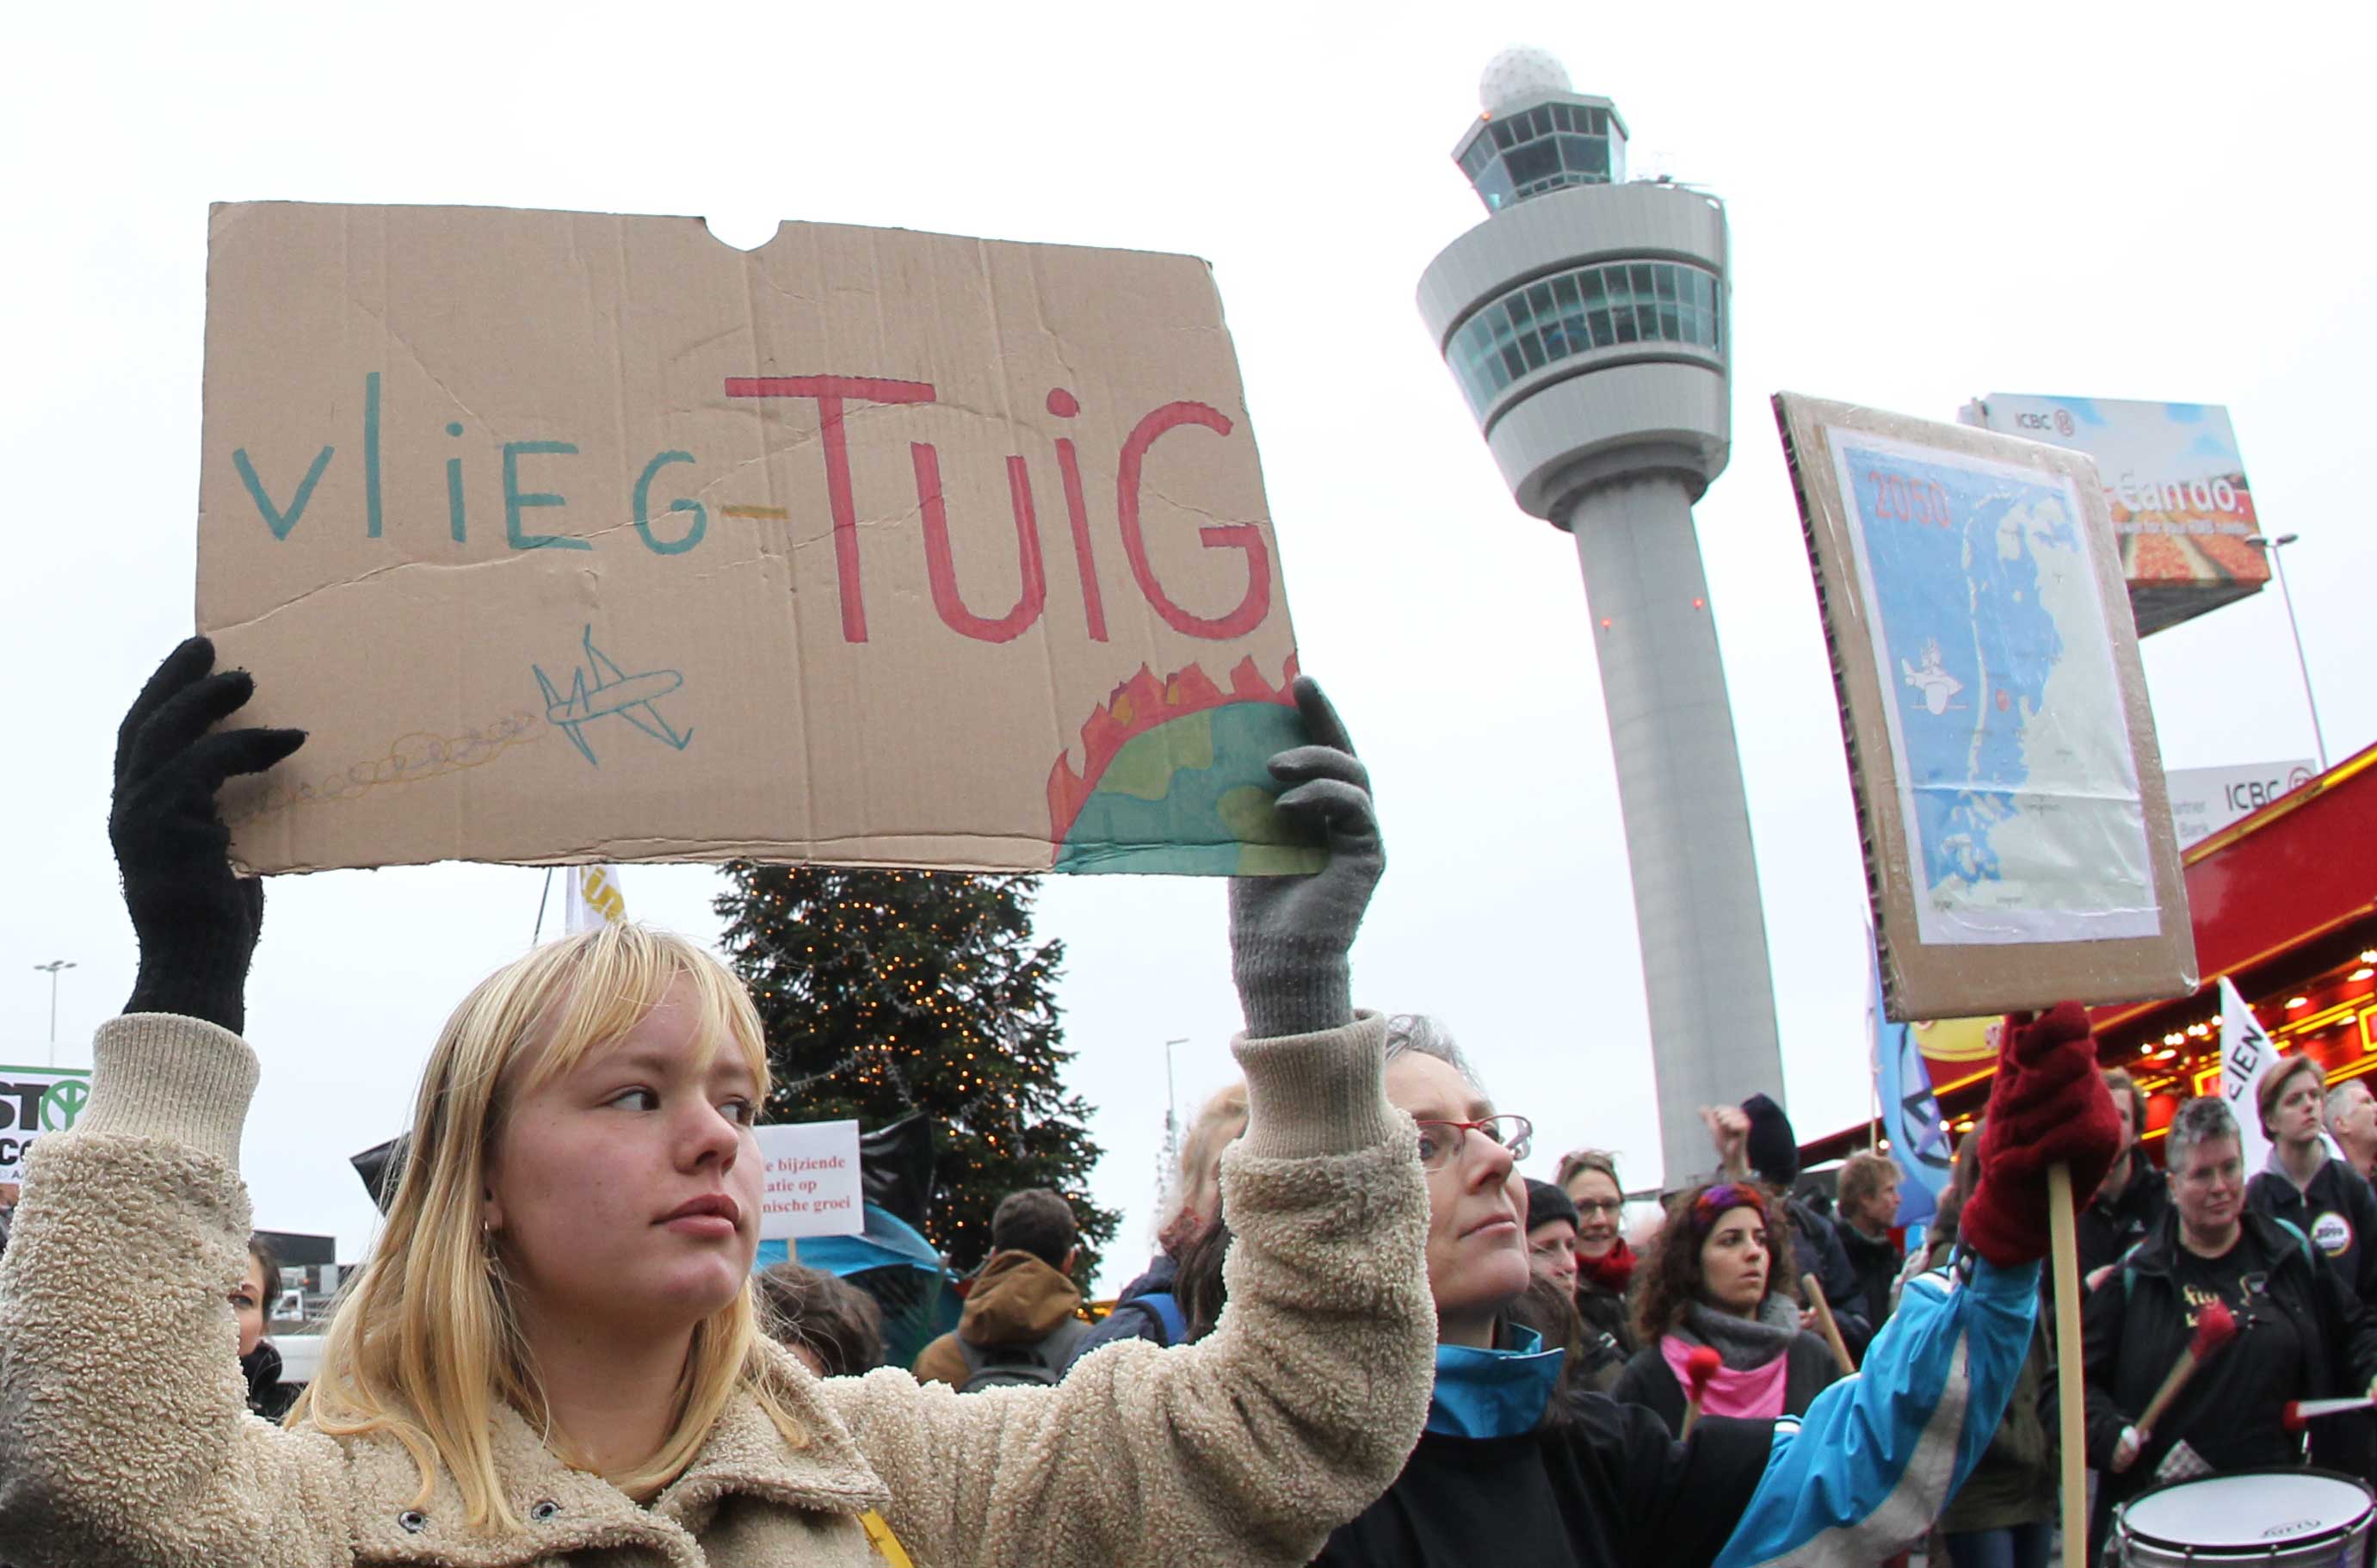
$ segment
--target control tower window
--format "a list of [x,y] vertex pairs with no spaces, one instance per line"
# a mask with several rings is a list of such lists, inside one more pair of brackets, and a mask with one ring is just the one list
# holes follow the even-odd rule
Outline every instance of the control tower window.
[[1607,110],[1558,102],[1543,103],[1487,124],[1458,161],[1489,210],[1499,210],[1532,197],[1571,186],[1606,184],[1624,179],[1623,137],[1616,136]]
[[1482,415],[1502,391],[1529,374],[1575,356],[1628,345],[1668,343],[1716,357],[1724,353],[1721,285],[1715,275],[1695,267],[1667,262],[1632,262],[1575,269],[1513,289],[1479,310],[1454,335],[1448,357],[1474,413]]

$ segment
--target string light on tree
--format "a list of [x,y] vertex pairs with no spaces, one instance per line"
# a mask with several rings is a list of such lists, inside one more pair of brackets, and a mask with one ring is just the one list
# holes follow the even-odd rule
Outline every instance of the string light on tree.
[[766,1114],[770,1121],[854,1118],[870,1130],[916,1110],[933,1119],[938,1150],[927,1237],[962,1270],[971,1269],[987,1251],[990,1213],[1004,1193],[1023,1187],[1051,1187],[1067,1196],[1081,1224],[1083,1280],[1094,1270],[1098,1244],[1113,1238],[1117,1216],[1087,1202],[1084,1184],[1100,1151],[1085,1131],[1090,1107],[1062,1085],[1063,1037],[1053,994],[1063,946],[1032,940],[1033,878],[814,867],[771,868],[736,863],[716,910],[728,920],[723,947],[749,988],[766,1031],[774,1085]]

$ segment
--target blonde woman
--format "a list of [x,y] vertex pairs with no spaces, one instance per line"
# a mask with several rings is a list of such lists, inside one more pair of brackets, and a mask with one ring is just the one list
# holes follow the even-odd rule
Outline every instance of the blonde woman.
[[1075,1360],[1110,1343],[1131,1337],[1164,1346],[1188,1342],[1191,1323],[1178,1287],[1181,1259],[1220,1223],[1220,1167],[1222,1155],[1248,1126],[1247,1087],[1236,1081],[1212,1095],[1198,1113],[1182,1145],[1170,1203],[1157,1237],[1159,1251],[1146,1270],[1121,1289],[1113,1311],[1082,1338]]
[[1422,1254],[1427,1211],[1411,1126],[1383,1098],[1381,1022],[1351,1011],[1345,953],[1382,862],[1362,770],[1324,698],[1300,681],[1296,699],[1315,743],[1273,759],[1284,817],[1332,851],[1318,875],[1234,883],[1230,899],[1249,1126],[1223,1175],[1236,1231],[1230,1321],[1195,1347],[1119,1347],[1082,1364],[1064,1386],[962,1396],[890,1371],[821,1382],[757,1330],[749,1276],[760,1190],[751,1124],[769,1087],[759,1023],[739,984],[691,943],[627,927],[543,947],[484,980],[453,1012],[425,1067],[403,1175],[372,1261],[336,1311],[319,1375],[284,1429],[245,1414],[226,1295],[244,1261],[249,1212],[236,1155],[257,1059],[237,1034],[261,897],[229,871],[216,786],[293,751],[296,733],[216,729],[252,692],[197,639],[167,659],[124,724],[111,828],[142,956],[131,1006],[100,1033],[91,1099],[77,1129],[42,1141],[0,1278],[0,1561],[151,1568],[230,1564],[702,1565],[1302,1563],[1391,1481],[1427,1415],[1434,1329]]

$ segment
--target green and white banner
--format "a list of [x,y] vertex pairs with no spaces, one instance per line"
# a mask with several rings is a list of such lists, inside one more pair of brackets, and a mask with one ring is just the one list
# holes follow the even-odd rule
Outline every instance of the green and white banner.
[[0,1066],[0,1183],[20,1182],[24,1156],[40,1134],[66,1130],[75,1124],[89,1096],[90,1070]]

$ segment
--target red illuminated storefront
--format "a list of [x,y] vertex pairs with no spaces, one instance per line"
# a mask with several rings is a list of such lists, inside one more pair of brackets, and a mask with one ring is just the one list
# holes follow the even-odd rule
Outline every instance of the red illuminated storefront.
[[[2187,852],[2185,876],[2204,987],[2188,999],[2097,1009],[2095,1018],[2103,1063],[2130,1069],[2148,1095],[2148,1139],[2159,1139],[2181,1098],[2207,1091],[2217,1082],[2221,976],[2229,976],[2285,1054],[2307,1053],[2322,1063],[2331,1083],[2377,1071],[2377,748],[2371,748]],[[1993,1067],[1979,1025],[1949,1023],[1924,1031],[1924,1050],[1943,1115],[1960,1134],[1985,1104]],[[1872,1133],[1862,1122],[1804,1146],[1803,1164],[1838,1158],[1865,1146]]]

